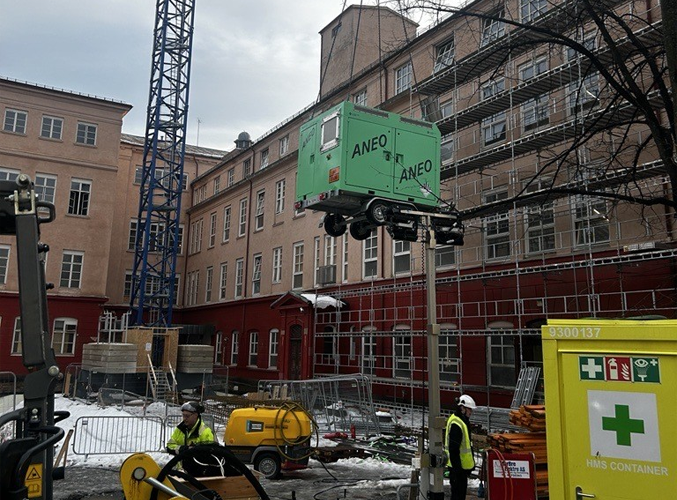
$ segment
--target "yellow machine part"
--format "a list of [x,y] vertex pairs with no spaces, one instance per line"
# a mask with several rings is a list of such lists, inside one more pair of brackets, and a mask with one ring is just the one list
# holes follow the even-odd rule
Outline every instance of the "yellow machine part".
[[229,446],[243,446],[278,445],[293,444],[303,442],[309,439],[312,433],[312,428],[310,418],[303,409],[293,409],[262,407],[252,407],[233,410],[229,418],[224,435],[224,445]]
[[[120,479],[124,494],[125,500],[149,500],[153,487],[149,484],[142,480],[147,477],[157,478],[161,470],[157,463],[148,455],[143,453],[139,453],[129,456],[123,463],[120,470]],[[158,494],[158,500],[186,500],[185,496],[172,496],[160,491]],[[172,485],[168,479],[165,479],[164,484],[172,489]]]

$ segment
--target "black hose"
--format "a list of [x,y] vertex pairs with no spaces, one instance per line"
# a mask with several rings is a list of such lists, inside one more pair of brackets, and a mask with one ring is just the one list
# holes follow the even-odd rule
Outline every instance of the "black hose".
[[[228,464],[247,478],[262,499],[260,500],[270,500],[270,498],[260,484],[256,477],[245,464],[236,457],[231,451],[224,447],[217,444],[212,444],[208,445],[200,445],[191,447],[187,450],[174,456],[161,470],[156,479],[162,483],[172,471],[174,466],[184,459],[193,457],[195,455],[208,452],[225,459]],[[157,500],[158,490],[154,488],[151,493],[149,500]],[[198,487],[204,488],[204,484]]]

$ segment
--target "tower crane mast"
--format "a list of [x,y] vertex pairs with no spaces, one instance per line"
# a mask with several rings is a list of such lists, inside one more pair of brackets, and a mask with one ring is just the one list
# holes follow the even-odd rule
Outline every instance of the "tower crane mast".
[[187,123],[190,74],[194,18],[194,0],[157,0],[150,86],[138,214],[130,307],[133,312],[131,320],[134,324],[145,324],[151,326],[171,326],[176,292],[176,263],[180,240],[181,193],[187,187],[184,172],[185,142]]

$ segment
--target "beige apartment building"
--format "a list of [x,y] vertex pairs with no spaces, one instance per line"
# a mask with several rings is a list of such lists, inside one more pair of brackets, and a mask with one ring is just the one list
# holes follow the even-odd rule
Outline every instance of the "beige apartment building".
[[[676,314],[673,212],[661,205],[648,208],[622,201],[581,195],[580,188],[611,191],[629,185],[627,192],[662,193],[669,189],[654,151],[647,147],[638,158],[641,175],[628,182],[627,169],[616,167],[632,160],[615,145],[614,124],[623,122],[625,109],[622,101],[609,113],[610,90],[577,53],[537,43],[530,31],[491,19],[453,15],[424,30],[392,9],[352,5],[321,30],[320,99],[254,141],[244,132],[230,153],[194,148],[186,160],[187,190],[185,194],[176,322],[214,328],[215,365],[227,365],[231,378],[249,382],[359,373],[371,375],[376,396],[400,402],[426,401],[426,266],[422,242],[393,241],[384,227],[376,227],[365,241],[326,235],[321,225],[323,213],[295,210],[299,128],[305,122],[344,100],[434,122],[442,131],[442,202],[452,203],[463,215],[466,233],[464,246],[440,246],[436,252],[438,320],[442,330],[439,355],[443,405],[462,390],[473,395],[480,404],[509,405],[521,367],[541,364],[540,328],[549,318],[620,317]],[[136,172],[141,165],[142,141],[119,131],[109,155],[116,196],[108,201],[116,216],[108,220],[106,260],[102,260],[97,307],[124,311],[133,257],[130,247],[138,208]],[[573,4],[562,1],[563,9],[552,9],[546,1],[511,0],[507,2],[477,0],[471,7],[550,29],[566,26],[564,15]],[[640,39],[655,37],[661,25],[658,2],[617,2],[612,7],[646,22],[631,26]],[[605,58],[599,32],[581,28],[580,42]],[[576,148],[569,163],[553,160],[587,130],[593,138]],[[96,104],[124,115],[129,106],[93,99]],[[647,130],[639,125],[631,128],[630,141],[641,142]],[[58,276],[62,258],[48,261],[48,275]],[[6,102],[1,93],[3,110],[26,108]],[[3,311],[2,332],[8,331],[7,316]],[[83,277],[93,249],[87,248]],[[606,113],[605,121],[595,120],[597,111]],[[514,47],[513,39],[531,42]],[[9,346],[0,343],[3,359]],[[0,159],[7,157],[3,140]]]
[[[128,246],[138,212],[139,185],[138,174],[143,162],[143,138],[122,134],[123,119],[132,105],[113,100],[0,77],[0,113],[4,120],[0,132],[0,175],[3,180],[14,180],[19,173],[26,173],[35,181],[36,191],[42,200],[54,203],[57,216],[54,222],[41,225],[41,237],[50,247],[46,262],[46,281],[55,285],[48,293],[50,324],[56,356],[62,368],[81,359],[82,345],[96,339],[99,319],[104,310],[111,307],[128,308],[129,296],[125,296],[127,271],[131,271],[133,255]],[[23,373],[19,315],[16,246],[13,237],[1,236],[0,244],[0,369]],[[186,183],[213,166],[226,152],[188,146],[185,171]],[[191,203],[191,192],[186,188],[185,207]],[[184,258],[179,256],[179,266],[183,266]]]

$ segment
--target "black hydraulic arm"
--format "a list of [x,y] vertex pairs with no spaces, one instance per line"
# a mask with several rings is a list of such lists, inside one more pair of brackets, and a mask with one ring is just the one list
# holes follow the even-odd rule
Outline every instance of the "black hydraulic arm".
[[[30,177],[21,173],[15,181],[0,181],[0,235],[15,235],[18,272],[22,350],[23,362],[29,372],[24,381],[24,408],[5,415],[0,419],[0,425],[11,421],[15,421],[15,438],[0,444],[0,489],[3,499],[16,500],[27,498],[51,500],[53,496],[53,447],[64,435],[63,430],[55,425],[54,398],[56,384],[62,376],[56,362],[50,339],[44,262],[48,246],[40,241],[40,224],[51,222],[56,214],[53,204],[38,201]],[[60,419],[68,416],[60,414]]]

